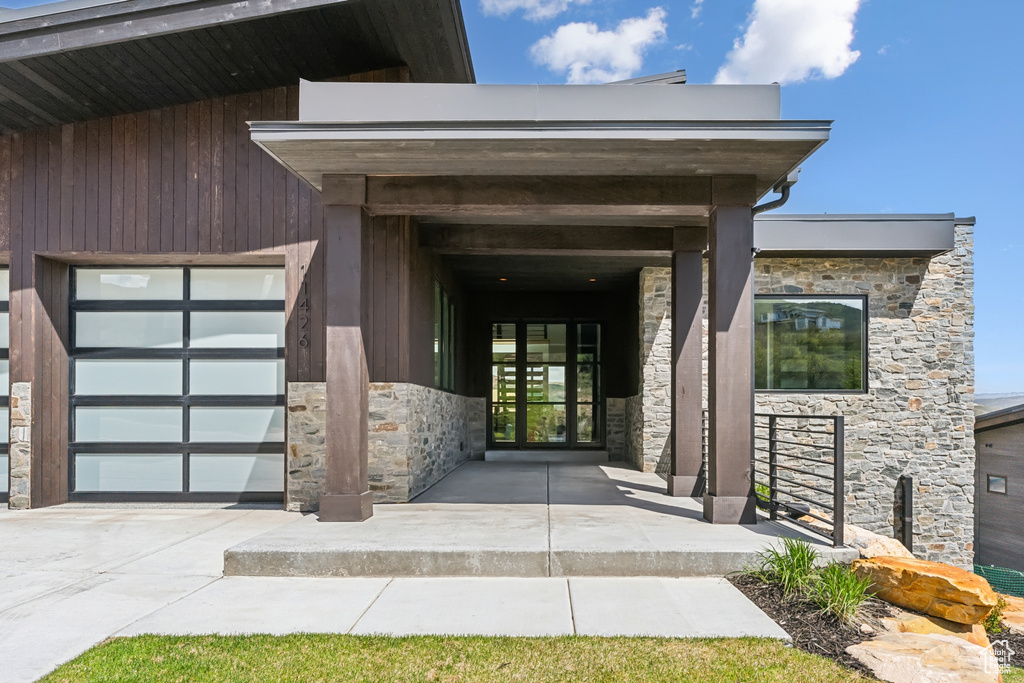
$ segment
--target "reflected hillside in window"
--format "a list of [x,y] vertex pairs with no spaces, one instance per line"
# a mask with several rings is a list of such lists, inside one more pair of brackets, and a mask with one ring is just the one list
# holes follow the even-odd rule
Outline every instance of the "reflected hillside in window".
[[806,297],[790,298],[756,297],[754,314],[755,332],[755,388],[764,391],[863,391],[866,385],[865,302],[863,298],[818,298]]

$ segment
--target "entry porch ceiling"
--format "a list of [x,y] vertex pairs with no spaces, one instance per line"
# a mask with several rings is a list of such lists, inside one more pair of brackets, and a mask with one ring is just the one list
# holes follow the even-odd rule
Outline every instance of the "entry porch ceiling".
[[767,193],[828,139],[831,121],[781,121],[778,86],[605,85],[601,86],[488,86],[484,85],[301,83],[299,122],[252,122],[252,139],[314,188],[323,189],[325,176],[515,176],[750,177],[756,198]]

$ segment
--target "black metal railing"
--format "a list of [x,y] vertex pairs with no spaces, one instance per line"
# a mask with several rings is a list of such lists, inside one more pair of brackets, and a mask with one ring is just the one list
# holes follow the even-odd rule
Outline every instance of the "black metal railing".
[[[831,538],[833,546],[844,546],[844,416],[788,415],[756,413],[754,423],[753,475],[758,506],[767,511],[774,521],[780,513],[787,515],[792,521],[813,532]],[[808,523],[800,519],[806,517],[817,523]]]

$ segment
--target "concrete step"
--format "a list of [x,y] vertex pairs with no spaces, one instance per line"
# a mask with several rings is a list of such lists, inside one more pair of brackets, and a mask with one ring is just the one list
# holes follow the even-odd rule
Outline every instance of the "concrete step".
[[570,464],[574,463],[589,464],[609,463],[609,456],[607,451],[582,450],[487,450],[483,459],[488,462],[541,463],[551,463]]

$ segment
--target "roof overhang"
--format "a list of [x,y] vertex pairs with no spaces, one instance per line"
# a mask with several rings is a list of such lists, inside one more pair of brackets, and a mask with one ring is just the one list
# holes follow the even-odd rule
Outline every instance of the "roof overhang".
[[660,85],[538,86],[350,83],[301,83],[300,88],[300,116],[297,122],[251,122],[252,140],[317,189],[321,189],[324,175],[542,176],[755,176],[758,197],[764,194],[828,140],[831,122],[780,120],[779,86],[666,86]]
[[955,225],[973,223],[973,218],[958,218],[951,214],[876,214],[794,215],[765,213],[755,218],[754,245],[762,257],[800,256],[873,257],[929,257],[952,250],[955,242]]
[[465,83],[475,80],[459,0],[65,0],[18,10],[0,10],[0,130],[19,130],[151,109],[193,101],[297,84],[301,78],[323,80],[406,65],[413,81]]

